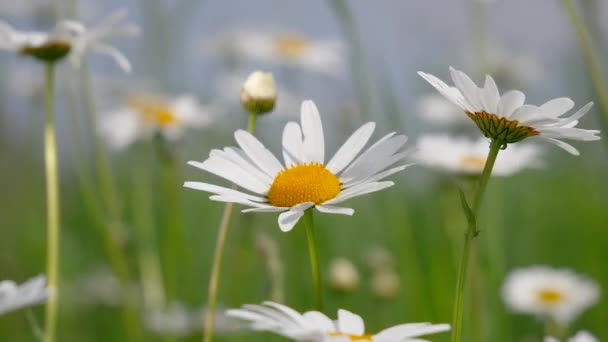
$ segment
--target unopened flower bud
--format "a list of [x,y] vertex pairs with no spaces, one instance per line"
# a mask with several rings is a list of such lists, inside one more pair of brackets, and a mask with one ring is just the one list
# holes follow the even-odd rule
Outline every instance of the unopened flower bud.
[[399,294],[400,288],[400,279],[398,275],[394,270],[390,269],[382,269],[382,270],[375,272],[371,280],[371,284],[370,285],[372,293],[376,296],[383,299],[390,299],[395,297]]
[[240,97],[241,102],[245,109],[251,113],[258,114],[262,114],[267,113],[273,110],[277,97],[274,79],[272,74],[259,71],[255,71],[246,80],[241,90]]
[[335,290],[342,292],[352,292],[358,287],[359,283],[359,274],[354,264],[349,260],[345,258],[336,258],[331,262],[330,267],[330,286]]
[[31,56],[45,62],[55,62],[67,56],[71,49],[71,46],[69,42],[64,40],[51,40],[43,44],[34,46],[26,46],[22,48],[20,52],[25,55]]

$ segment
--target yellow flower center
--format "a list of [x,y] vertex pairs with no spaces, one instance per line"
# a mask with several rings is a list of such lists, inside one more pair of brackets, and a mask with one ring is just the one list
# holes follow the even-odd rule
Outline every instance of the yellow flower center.
[[486,158],[482,157],[474,156],[464,156],[460,161],[460,165],[465,168],[482,169],[484,168],[486,162]]
[[346,337],[350,339],[350,341],[366,341],[371,342],[373,337],[374,336],[369,334],[359,335],[351,335],[339,332],[331,332],[330,331],[329,336],[334,337]]
[[275,38],[275,44],[276,52],[281,56],[287,58],[297,58],[301,57],[306,53],[309,48],[309,42],[305,37],[296,35],[280,35]]
[[485,112],[474,112],[476,113],[466,112],[466,113],[476,124],[484,134],[486,137],[504,142],[505,144],[517,142],[532,136],[539,135],[540,133],[532,127],[520,125],[519,121],[515,120],[509,120],[505,118],[501,118],[494,114],[492,114]]
[[537,293],[537,297],[542,303],[552,305],[556,304],[560,302],[564,299],[564,294],[561,292],[557,290],[553,289],[542,289]]
[[341,190],[341,184],[337,176],[326,169],[324,165],[317,163],[311,163],[297,165],[283,170],[277,174],[267,195],[269,201],[272,205],[282,207],[289,207],[306,202],[311,202],[319,204],[336,197]]
[[156,99],[136,98],[130,101],[131,106],[142,114],[144,120],[163,128],[176,124],[178,120],[176,115],[168,105]]

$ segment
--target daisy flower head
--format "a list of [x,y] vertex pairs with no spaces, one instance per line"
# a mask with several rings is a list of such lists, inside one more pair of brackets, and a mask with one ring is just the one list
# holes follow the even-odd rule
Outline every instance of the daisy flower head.
[[40,275],[30,279],[21,285],[17,285],[15,282],[8,280],[0,281],[0,315],[20,308],[40,304],[45,302],[51,293],[50,289],[46,287],[46,276]]
[[216,42],[209,47],[214,53],[218,52],[224,56],[249,59],[258,63],[266,63],[290,66],[332,75],[342,72],[345,58],[342,44],[338,40],[326,39],[313,39],[301,33],[285,32],[270,30],[242,29],[235,31],[231,31],[217,37]]
[[138,140],[151,138],[156,134],[160,134],[166,139],[172,141],[180,139],[188,128],[201,128],[209,125],[215,116],[212,108],[201,105],[193,95],[183,94],[172,98],[170,97],[151,95],[138,95],[130,97],[123,106],[109,111],[100,117],[98,127],[100,136],[114,149],[121,150]]
[[418,73],[444,96],[463,110],[469,118],[473,120],[486,137],[503,143],[503,147],[530,137],[537,137],[554,144],[575,155],[580,154],[574,147],[562,141],[564,139],[587,141],[599,140],[599,131],[576,128],[579,119],[589,111],[594,103],[589,103],[567,118],[562,116],[574,107],[574,102],[568,98],[557,98],[549,101],[540,106],[524,104],[526,95],[517,90],[511,90],[501,95],[493,78],[487,74],[483,88],[479,87],[463,72],[450,67],[451,76],[455,86],[450,86],[435,76],[422,72]]
[[325,156],[325,139],[320,116],[316,105],[311,101],[304,101],[301,106],[301,124],[294,122],[287,123],[284,129],[282,139],[283,164],[251,134],[243,130],[235,131],[235,138],[239,148],[227,147],[222,150],[212,150],[208,159],[202,162],[190,161],[189,164],[230,181],[253,194],[207,183],[195,182],[185,182],[184,187],[212,193],[211,200],[237,203],[250,207],[243,212],[281,212],[277,221],[282,231],[290,231],[303,215],[305,210],[312,208],[324,213],[350,215],[354,214],[354,209],[334,206],[349,199],[393,186],[393,182],[383,180],[389,176],[405,169],[408,165],[393,166],[406,157],[407,153],[401,150],[407,139],[406,135],[388,134],[360,154],[376,127],[372,121],[364,125],[353,133],[327,163]]
[[[586,331],[579,331],[577,334],[567,340],[567,342],[599,342],[599,340],[594,336],[590,333]],[[544,342],[560,342],[559,340],[553,337],[549,336],[548,336],[544,338]]]
[[118,25],[126,16],[126,10],[118,10],[102,21],[96,27],[88,28],[78,21],[70,20],[59,21],[50,32],[30,31],[18,31],[4,21],[0,21],[0,49],[8,50],[31,56],[46,62],[54,62],[68,56],[75,67],[79,67],[82,59],[87,50],[110,56],[125,71],[130,71],[131,67],[127,59],[119,50],[108,44],[107,40],[117,37],[130,37],[139,33],[139,29],[132,24]]
[[598,302],[600,295],[600,289],[596,282],[567,269],[556,269],[544,266],[533,266],[526,268],[516,269],[507,276],[502,288],[503,299],[507,307],[514,312],[532,314],[544,319],[549,319],[561,323],[568,323],[573,321],[585,310]]
[[[453,137],[446,135],[425,135],[418,139],[414,159],[421,165],[444,173],[462,175],[481,175],[485,165],[489,150],[489,144],[488,139],[482,137],[476,140],[463,137]],[[531,144],[517,144],[499,154],[492,170],[492,176],[510,176],[526,168],[542,167],[541,155],[542,150],[539,146]]]
[[400,324],[386,329],[376,334],[366,334],[364,320],[358,315],[343,309],[338,310],[338,319],[334,321],[319,311],[310,311],[302,314],[286,306],[272,302],[265,302],[260,305],[245,305],[240,309],[228,310],[226,315],[241,319],[249,323],[249,328],[253,330],[271,332],[295,341],[320,342],[348,342],[352,341],[369,342],[419,342],[426,341],[417,337],[449,331],[451,327],[447,324],[413,323]]

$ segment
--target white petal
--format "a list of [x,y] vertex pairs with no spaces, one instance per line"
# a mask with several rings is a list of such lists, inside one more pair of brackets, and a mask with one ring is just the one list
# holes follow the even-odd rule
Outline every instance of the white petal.
[[267,207],[253,208],[243,209],[242,211],[243,213],[258,212],[270,212],[268,213],[280,212],[289,210],[289,208],[287,207],[281,207],[269,206]]
[[283,151],[283,155],[286,167],[292,166],[296,164],[302,163],[302,133],[300,127],[297,123],[293,122],[288,122],[285,127],[283,131],[282,142]]
[[354,209],[350,208],[337,207],[333,206],[325,205],[317,205],[316,204],[315,209],[323,213],[336,214],[351,216],[354,214]]
[[367,143],[375,128],[375,123],[370,121],[355,131],[346,141],[335,154],[333,158],[329,162],[326,167],[330,171],[334,174],[337,174],[343,170],[359,153]]
[[540,106],[545,114],[551,117],[556,118],[562,115],[570,110],[574,107],[574,102],[569,98],[564,97],[560,98],[556,98],[549,101]]
[[264,146],[260,141],[247,131],[241,130],[237,130],[234,135],[237,142],[242,149],[247,155],[259,168],[263,170],[269,175],[274,178],[274,176],[283,169],[283,167],[273,154],[267,149]]
[[241,196],[246,199],[257,202],[266,202],[265,198],[255,196],[232,189],[224,187],[206,183],[200,182],[185,182],[183,186],[191,189],[209,192],[219,195],[237,196]]
[[223,195],[214,195],[209,197],[210,200],[229,203],[234,203],[252,207],[257,208],[265,208],[270,207],[266,204],[263,204],[256,202],[251,201],[241,196]]
[[470,104],[465,100],[461,92],[457,88],[448,86],[447,84],[438,78],[432,75],[419,71],[418,74],[429,83],[445,97],[453,103],[458,106],[465,111],[474,111]]
[[338,194],[338,196],[331,200],[325,202],[323,205],[327,205],[340,203],[349,199],[355,197],[370,193],[379,191],[385,189],[394,185],[394,183],[390,181],[384,181],[382,182],[364,183],[347,189]]
[[254,165],[253,163],[241,149],[233,147],[225,147],[223,153],[220,153],[221,156],[228,159],[232,162],[236,164],[240,167],[246,172],[259,179],[260,181],[269,186],[273,183],[273,177],[269,175],[263,170]]
[[450,324],[441,324],[433,325],[429,323],[409,323],[395,326],[384,330],[374,336],[374,341],[378,340],[389,341],[396,341],[414,337],[418,337],[441,332],[450,331]]
[[479,111],[483,109],[483,105],[480,100],[480,95],[481,91],[473,81],[463,72],[454,68],[450,67],[450,71],[453,82],[460,91],[466,100],[474,110],[475,112]]
[[302,132],[304,137],[303,144],[303,156],[304,162],[314,162],[322,164],[324,163],[324,133],[319,112],[313,101],[307,100],[302,103],[301,108],[301,120]]
[[313,323],[314,326],[320,328],[325,332],[334,331],[335,327],[333,321],[321,312],[315,311],[310,311],[303,314],[303,317],[307,320]]
[[516,90],[512,90],[505,93],[501,97],[497,106],[497,110],[496,114],[503,117],[508,118],[519,108],[524,105],[525,99],[525,95],[520,91]]
[[542,111],[539,107],[531,105],[523,105],[512,114],[508,119],[519,121],[522,125],[532,121],[547,119],[548,118]]
[[353,182],[347,183],[343,185],[343,188],[349,188],[365,182],[367,183],[380,181],[394,174],[404,170],[409,167],[416,164],[414,163],[411,163],[399,166],[381,172],[374,175],[370,177]]
[[98,43],[91,47],[92,49],[101,54],[105,54],[112,58],[123,71],[127,73],[130,73],[132,69],[129,61],[126,56],[119,51],[119,50],[112,46],[104,44]]
[[486,78],[484,88],[482,89],[481,96],[482,94],[481,101],[487,113],[496,113],[498,105],[500,99],[500,95],[496,84],[494,80],[491,76],[487,75],[486,74]]
[[235,164],[223,159],[215,158],[209,158],[203,162],[189,161],[188,164],[206,171],[228,180],[236,184],[241,187],[258,194],[265,194],[269,190],[268,186],[244,171]]
[[563,141],[551,138],[543,137],[541,136],[542,139],[554,144],[570,153],[571,154],[576,156],[580,155],[580,153],[576,148],[571,145],[564,142]]
[[[386,165],[387,161],[391,160],[393,156],[407,141],[407,137],[403,135],[399,135],[386,139],[382,139],[363,153],[339,176],[340,180],[344,183],[352,182],[369,177],[389,165]],[[400,155],[405,157],[405,154]]]
[[296,205],[291,208],[287,211],[279,215],[278,221],[280,228],[283,232],[287,232],[291,230],[303,215],[305,210],[306,210],[315,204],[311,202],[305,202]]
[[365,334],[365,328],[363,320],[360,316],[353,313],[349,311],[342,309],[338,309],[338,318],[337,323],[338,331],[346,334],[359,336]]

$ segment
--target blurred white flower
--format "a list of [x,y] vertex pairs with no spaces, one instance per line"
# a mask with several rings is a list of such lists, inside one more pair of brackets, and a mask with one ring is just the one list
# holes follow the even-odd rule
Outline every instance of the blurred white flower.
[[[568,339],[567,342],[599,342],[599,340],[594,336],[588,332],[586,331],[580,331],[574,336]],[[559,340],[553,337],[549,336],[548,336],[544,338],[544,342],[560,342]]]
[[177,140],[184,134],[185,129],[200,128],[205,127],[211,123],[215,115],[213,108],[202,106],[195,97],[189,94],[184,94],[173,98],[167,99],[155,96],[141,95],[131,97],[124,106],[110,111],[100,116],[98,128],[100,136],[114,149],[121,150],[138,140],[151,138],[158,133],[168,140]]
[[242,212],[279,212],[278,223],[281,230],[285,232],[292,230],[306,210],[313,208],[317,211],[330,214],[353,215],[354,209],[334,206],[350,199],[383,190],[395,184],[384,179],[407,168],[410,164],[394,166],[408,156],[402,149],[407,140],[407,136],[390,133],[361,153],[374,131],[376,123],[370,122],[365,124],[352,134],[327,163],[325,156],[325,141],[324,132],[319,112],[313,101],[307,100],[301,104],[301,125],[295,122],[288,122],[283,131],[283,164],[253,135],[244,130],[237,130],[234,137],[240,148],[229,147],[212,150],[208,158],[202,162],[189,160],[188,164],[237,184],[248,192],[201,182],[185,182],[184,187],[211,193],[210,200],[241,204],[249,207]]
[[550,319],[560,323],[568,323],[574,320],[585,310],[598,302],[600,295],[600,290],[596,282],[567,269],[556,269],[544,266],[533,266],[514,270],[510,273],[503,284],[502,291],[503,299],[508,308],[514,312],[531,314],[546,319]]
[[359,286],[359,273],[355,265],[348,259],[343,257],[333,259],[330,264],[329,271],[329,278],[330,286],[335,290],[343,292],[352,292]]
[[397,296],[401,289],[401,283],[399,275],[394,271],[392,267],[385,267],[378,270],[374,271],[373,275],[370,281],[370,286],[372,294],[379,298],[384,299],[391,299]]
[[[100,266],[92,271],[81,274],[79,278],[74,281],[74,288],[73,292],[78,294],[77,299],[81,304],[90,305],[96,305],[100,304],[117,307],[123,304],[123,290],[120,281],[110,269],[104,266]],[[137,284],[133,283],[129,285],[136,292]]]
[[435,93],[431,94],[426,94],[421,96],[416,103],[416,112],[420,117],[433,124],[449,126],[471,126],[471,121],[467,116],[463,115],[461,110],[443,96]]
[[534,83],[539,81],[544,77],[545,71],[543,64],[533,56],[525,54],[514,54],[510,50],[500,46],[491,45],[487,50],[486,57],[486,66],[488,73],[492,74],[498,80],[506,82],[510,84],[520,85]]
[[257,114],[263,114],[273,110],[277,96],[277,91],[275,85],[273,74],[260,71],[255,71],[250,74],[243,84],[240,93],[241,104],[250,112]]
[[52,293],[51,289],[46,287],[46,278],[43,274],[30,279],[21,285],[17,285],[14,281],[8,280],[0,281],[0,315],[5,313],[25,307],[44,303]]
[[[489,152],[489,142],[487,138],[480,138],[475,141],[464,137],[453,137],[446,135],[426,135],[419,138],[417,142],[417,147],[414,154],[414,159],[423,166],[447,173],[465,175],[481,175]],[[499,153],[492,172],[493,176],[510,176],[526,168],[537,168],[543,165],[541,158],[541,147],[530,144],[516,144]]]
[[505,93],[501,96],[493,78],[487,75],[484,86],[480,88],[463,72],[450,67],[451,74],[455,87],[449,86],[435,76],[421,72],[419,74],[442,94],[465,112],[477,125],[486,137],[500,141],[506,144],[517,142],[530,137],[537,137],[554,144],[575,155],[580,154],[574,147],[560,140],[565,139],[584,141],[600,140],[599,131],[576,128],[579,119],[589,111],[593,103],[589,103],[568,117],[562,118],[563,115],[574,107],[574,102],[568,98],[558,98],[551,100],[540,106],[536,106],[524,104],[525,96],[521,91],[513,90]]
[[118,10],[100,22],[98,26],[88,29],[80,22],[72,20],[64,20],[57,23],[53,29],[48,32],[34,31],[18,31],[4,21],[0,21],[0,49],[12,51],[33,56],[46,61],[56,61],[67,55],[75,67],[79,67],[84,54],[89,50],[112,57],[123,70],[128,72],[131,68],[127,59],[119,50],[107,44],[107,40],[118,37],[128,37],[136,35],[139,31],[137,27],[129,24],[119,25],[120,21],[126,17],[126,10]]
[[265,302],[261,305],[245,305],[240,309],[228,310],[227,315],[241,319],[250,323],[249,328],[258,331],[268,331],[296,341],[317,342],[346,342],[350,341],[389,342],[427,341],[417,337],[451,330],[449,324],[414,323],[402,324],[386,329],[374,335],[366,333],[363,318],[349,311],[342,309],[338,310],[338,318],[335,322],[319,311],[311,311],[301,314],[286,306],[272,302]]
[[[201,309],[197,309],[190,307],[178,302],[173,302],[164,310],[153,311],[146,313],[145,322],[147,329],[159,335],[184,337],[199,333],[202,329],[202,325],[206,308]],[[214,332],[219,335],[227,335],[243,327],[242,321],[226,316],[226,310],[221,308],[216,311],[214,326]]]
[[301,34],[275,31],[266,31],[254,29],[241,29],[220,34],[206,49],[225,58],[248,59],[258,63],[268,63],[300,67],[308,70],[320,72],[332,75],[340,74],[344,67],[344,54],[342,44],[336,40],[314,40]]

